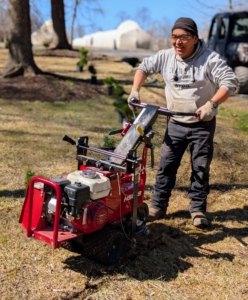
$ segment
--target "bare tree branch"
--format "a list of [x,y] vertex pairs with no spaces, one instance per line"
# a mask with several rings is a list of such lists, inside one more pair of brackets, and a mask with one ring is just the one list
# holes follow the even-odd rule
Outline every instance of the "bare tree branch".
[[120,21],[120,23],[121,23],[131,18],[129,14],[126,13],[128,12],[121,10],[123,11],[120,11],[117,15],[117,16]]
[[[96,14],[103,14],[103,10],[99,4],[98,0],[71,0],[70,2],[66,1],[67,5],[66,7],[72,18],[70,32],[71,30],[71,40],[73,39],[74,33],[74,29],[75,23],[77,24],[77,28],[84,27],[82,28],[87,28],[87,27],[96,29],[96,24],[94,20]],[[71,14],[72,11],[72,16]]]
[[204,6],[207,8],[212,9],[216,9],[216,5],[209,5],[199,0],[195,0],[195,1]]
[[31,27],[31,32],[33,32],[37,30],[41,27],[44,22],[44,20],[39,9],[38,8],[35,1],[33,0],[31,0],[30,3],[30,9]]
[[73,38],[74,28],[74,24],[76,17],[78,5],[80,4],[80,0],[74,0],[74,5],[72,18],[71,27],[71,37],[70,35],[71,42],[71,46],[72,44]]
[[152,21],[150,15],[151,17],[151,14],[148,8],[144,7],[137,11],[136,16],[136,20],[139,24],[144,30],[148,30],[151,25]]

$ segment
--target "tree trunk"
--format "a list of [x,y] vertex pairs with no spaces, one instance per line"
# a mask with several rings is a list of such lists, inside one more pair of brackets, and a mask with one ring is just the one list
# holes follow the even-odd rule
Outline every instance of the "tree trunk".
[[8,19],[9,33],[8,37],[9,43],[9,59],[7,64],[3,72],[3,77],[12,77],[22,75],[33,75],[43,73],[36,65],[34,61],[33,56],[31,40],[31,34],[30,11],[29,0],[9,0],[8,15]]
[[72,19],[71,30],[71,38],[70,36],[71,40],[71,44],[72,46],[73,39],[74,27],[74,23],[76,18],[77,8],[79,4],[80,0],[75,0],[75,2],[74,6]]
[[71,45],[68,42],[66,35],[65,23],[64,10],[64,4],[63,0],[51,0],[51,7],[52,13],[51,11],[52,17],[53,25],[56,38],[55,45],[55,49],[71,49]]

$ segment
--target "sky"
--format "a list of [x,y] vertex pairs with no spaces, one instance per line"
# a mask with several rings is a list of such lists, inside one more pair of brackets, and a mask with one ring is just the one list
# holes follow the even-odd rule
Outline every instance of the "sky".
[[[157,21],[168,24],[172,26],[176,19],[180,17],[190,17],[194,19],[197,24],[200,31],[210,25],[211,20],[214,14],[229,7],[229,0],[156,0],[97,0],[98,5],[95,4],[91,5],[91,9],[86,9],[86,6],[81,5],[78,11],[78,16],[75,25],[76,26],[80,25],[84,27],[85,34],[89,34],[101,30],[105,31],[108,30],[116,29],[120,23],[126,19],[130,19],[138,22],[141,27],[146,27],[150,23]],[[46,20],[51,19],[50,8],[50,0],[36,0],[38,9],[40,10],[45,21]],[[71,25],[72,7],[73,0],[64,0],[66,8],[66,26],[69,31]],[[236,4],[240,2],[248,4],[248,0],[244,0],[240,1],[236,0],[232,0],[233,6],[238,7]],[[103,13],[95,13],[92,9],[93,7],[102,9]],[[142,21],[142,14],[138,13],[144,8],[146,17]],[[83,4],[88,1],[82,0]]]

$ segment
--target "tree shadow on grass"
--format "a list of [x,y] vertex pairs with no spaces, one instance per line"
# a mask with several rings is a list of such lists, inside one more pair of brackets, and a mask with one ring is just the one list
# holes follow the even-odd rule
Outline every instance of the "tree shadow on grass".
[[[130,250],[125,250],[120,260],[113,265],[107,266],[100,264],[81,255],[68,258],[64,261],[65,267],[73,270],[91,278],[98,279],[102,277],[113,275],[118,273],[139,280],[153,279],[167,281],[175,278],[181,273],[194,266],[193,259],[202,257],[211,260],[222,260],[233,261],[235,256],[233,253],[213,251],[202,245],[213,244],[222,241],[227,237],[233,237],[246,247],[247,245],[242,238],[248,235],[248,225],[244,223],[248,218],[248,205],[242,209],[233,209],[225,211],[218,211],[208,214],[211,223],[207,230],[202,230],[194,228],[191,224],[190,216],[188,211],[180,211],[167,215],[167,219],[182,219],[186,220],[176,227],[168,226],[159,221],[152,223],[148,223],[148,227],[150,228],[151,234],[147,236],[138,236],[137,240],[136,247]],[[231,219],[240,222],[243,226],[239,228],[235,227],[229,228],[224,225],[224,222]]]
[[15,190],[0,190],[0,197],[4,197],[19,198],[24,198],[25,196],[26,190],[24,189],[17,189]]
[[[210,184],[210,190],[215,190],[224,192],[227,191],[237,189],[243,189],[248,188],[248,184],[228,184],[216,183],[214,184]],[[186,193],[189,189],[189,185],[188,187],[184,186],[179,186],[181,187],[176,187],[175,190],[182,191],[186,191]]]

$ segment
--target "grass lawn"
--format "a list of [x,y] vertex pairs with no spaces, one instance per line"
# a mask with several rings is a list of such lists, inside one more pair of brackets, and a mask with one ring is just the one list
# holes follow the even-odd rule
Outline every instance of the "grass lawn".
[[[110,266],[105,266],[86,258],[80,254],[62,248],[54,250],[48,245],[30,238],[26,238],[25,233],[18,222],[24,198],[26,173],[30,171],[42,176],[49,177],[76,170],[75,148],[62,140],[64,133],[75,139],[83,135],[88,135],[90,146],[101,146],[108,130],[121,127],[113,103],[113,98],[102,95],[86,101],[77,101],[49,103],[36,101],[34,102],[0,99],[0,119],[1,123],[0,136],[1,166],[0,199],[0,291],[2,300],[31,299],[67,299],[110,300],[121,299],[125,300],[162,299],[182,300],[215,299],[248,299],[248,179],[248,99],[244,97],[232,97],[220,107],[215,138],[215,150],[211,170],[210,186],[211,190],[208,199],[208,214],[211,224],[208,230],[195,229],[191,224],[188,208],[187,190],[189,186],[190,170],[189,155],[186,151],[178,172],[177,183],[172,195],[167,217],[163,220],[147,224],[151,231],[150,237],[141,237],[140,243],[153,243],[146,252],[139,247],[136,256],[123,259]],[[131,87],[128,82],[132,79],[133,71],[118,60],[95,60],[94,64],[99,70],[99,79],[112,75],[125,83],[125,89],[128,93]],[[148,175],[145,202],[150,202],[159,156],[160,146],[166,125],[165,117],[159,117],[154,127],[158,134],[154,137],[155,151],[155,168],[147,171]],[[43,57],[39,56],[34,58],[41,69],[65,75],[75,63],[76,58],[64,58],[62,65],[60,57]],[[142,101],[160,105],[165,104],[162,88],[147,84],[141,91]],[[0,70],[4,66],[7,52],[0,51]],[[79,76],[90,76],[86,73]]]

